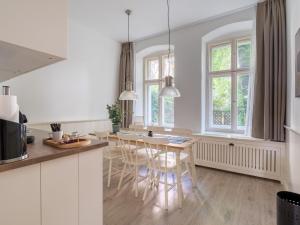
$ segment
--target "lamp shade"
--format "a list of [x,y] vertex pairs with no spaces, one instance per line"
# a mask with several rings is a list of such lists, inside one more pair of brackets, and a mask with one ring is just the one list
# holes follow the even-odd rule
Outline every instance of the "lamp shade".
[[165,87],[161,90],[160,95],[162,97],[180,97],[181,95],[178,89],[174,87]]
[[138,97],[137,94],[133,91],[126,90],[122,92],[119,97],[119,100],[130,100],[134,101],[137,100]]
[[173,77],[171,76],[166,76],[165,79],[165,86],[160,92],[160,97],[180,97],[181,95],[178,89],[174,86],[173,81]]

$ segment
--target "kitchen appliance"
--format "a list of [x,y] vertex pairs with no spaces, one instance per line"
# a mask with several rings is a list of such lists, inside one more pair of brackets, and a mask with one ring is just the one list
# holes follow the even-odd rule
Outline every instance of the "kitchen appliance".
[[3,95],[0,95],[0,164],[8,163],[11,162],[27,158],[27,146],[26,127],[23,123],[27,121],[26,116],[19,112],[19,106],[17,105],[16,96],[10,96],[10,88],[6,85],[3,89]]

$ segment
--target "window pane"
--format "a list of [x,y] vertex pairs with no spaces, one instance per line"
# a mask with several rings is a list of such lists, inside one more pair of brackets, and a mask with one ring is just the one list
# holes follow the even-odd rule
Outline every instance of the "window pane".
[[164,123],[163,125],[171,127],[173,127],[174,123],[174,98],[170,97],[164,97],[163,100],[163,119]]
[[247,109],[248,97],[249,79],[249,75],[247,74],[242,74],[237,76],[237,114],[238,112],[237,119],[237,125],[239,130],[245,129],[247,116]]
[[147,78],[148,80],[155,79],[159,79],[159,60],[157,59],[152,59],[154,60],[149,60],[148,63],[148,69]]
[[241,40],[243,41],[238,41],[237,46],[237,67],[240,68],[248,68],[250,67],[251,49],[251,41],[249,40]]
[[159,123],[159,85],[155,84],[157,85],[149,85],[148,88],[148,119],[149,123],[154,125]]
[[[164,56],[163,59],[163,77],[168,76],[166,75],[170,75],[174,77],[174,71],[175,67],[174,56],[172,55],[171,54],[170,59],[169,61],[168,56]],[[170,66],[170,71],[169,68],[169,64]],[[170,64],[169,62],[170,60]]]
[[211,50],[211,71],[213,72],[226,70],[230,70],[231,68],[231,44],[225,44],[227,45],[222,45],[214,47]]
[[212,84],[212,116],[213,114],[212,123],[213,127],[218,128],[231,128],[231,77],[229,76],[223,77],[214,77],[213,76],[211,86]]

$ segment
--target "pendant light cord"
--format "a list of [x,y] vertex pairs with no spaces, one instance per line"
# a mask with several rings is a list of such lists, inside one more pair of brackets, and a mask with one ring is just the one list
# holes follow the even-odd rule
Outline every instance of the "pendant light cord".
[[130,34],[130,15],[128,12],[128,44],[130,40],[129,32]]
[[171,36],[170,21],[170,4],[169,0],[167,0],[168,17],[168,60],[169,64],[168,69],[168,76],[170,76],[171,64],[170,58],[171,50]]

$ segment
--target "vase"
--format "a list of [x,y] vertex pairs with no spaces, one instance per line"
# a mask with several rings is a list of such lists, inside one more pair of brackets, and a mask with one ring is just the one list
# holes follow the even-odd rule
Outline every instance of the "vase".
[[120,124],[112,124],[112,130],[114,134],[119,132],[120,130]]

